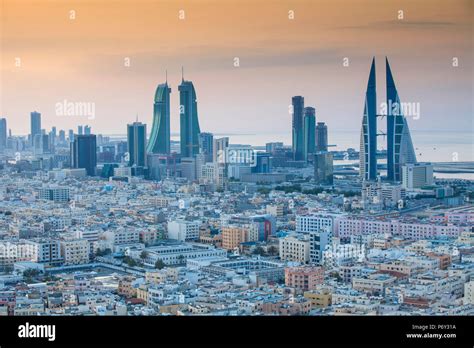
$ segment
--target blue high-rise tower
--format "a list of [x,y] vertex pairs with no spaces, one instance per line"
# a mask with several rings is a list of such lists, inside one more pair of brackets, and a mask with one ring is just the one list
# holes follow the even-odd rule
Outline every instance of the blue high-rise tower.
[[34,140],[36,136],[41,134],[41,114],[38,112],[34,111],[30,113],[31,137],[31,145],[34,145]]
[[386,77],[387,99],[387,179],[391,181],[401,181],[402,165],[416,163],[416,157],[411,137],[406,119],[403,113],[403,111],[387,57],[386,60]]
[[135,122],[132,124],[127,124],[127,140],[129,156],[129,166],[135,166],[142,167],[146,166],[146,154],[145,150],[146,146],[146,125],[139,122]]
[[152,128],[147,147],[147,152],[157,154],[170,154],[170,96],[171,90],[166,83],[158,85],[155,93],[153,113],[153,121]]
[[192,81],[186,81],[182,77],[182,82],[178,87],[180,94],[180,137],[181,157],[193,157],[199,153],[199,136],[200,130],[198,118],[196,93]]
[[88,176],[94,176],[95,174],[97,162],[96,143],[96,135],[76,135],[73,142],[70,143],[71,157],[71,168],[85,168]]
[[307,160],[315,153],[315,149],[316,143],[315,139],[316,123],[316,115],[315,108],[311,107],[305,107],[304,110],[304,159]]
[[7,122],[6,118],[0,118],[0,151],[2,151],[6,148],[7,142]]
[[300,96],[293,96],[292,99],[293,114],[292,121],[292,147],[294,160],[299,161],[305,160],[304,147],[305,149],[304,140],[304,97]]
[[359,158],[360,156],[360,175],[363,180],[375,180],[377,176],[377,160],[376,156],[377,146],[377,111],[376,88],[375,58],[374,56],[370,71],[366,93],[361,133],[360,150]]

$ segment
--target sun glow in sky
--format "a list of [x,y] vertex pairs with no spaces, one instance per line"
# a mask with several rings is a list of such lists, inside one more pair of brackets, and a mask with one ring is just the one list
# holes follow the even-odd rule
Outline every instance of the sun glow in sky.
[[[388,55],[402,102],[420,102],[420,120],[410,120],[410,129],[473,130],[473,2],[468,0],[412,0],[408,1],[352,0],[275,1],[271,0],[117,1],[75,1],[1,0],[1,116],[6,117],[13,134],[29,134],[29,113],[34,110],[42,112],[42,128],[76,129],[78,124],[91,124],[94,133],[115,134],[127,132],[125,125],[137,117],[151,129],[154,92],[158,84],[164,82],[166,69],[171,87],[171,132],[179,132],[178,110],[179,98],[177,87],[181,80],[181,65],[186,79],[193,81],[197,93],[199,118],[202,131],[229,133],[285,132],[290,130],[291,120],[288,106],[293,95],[303,95],[307,106],[315,106],[318,121],[325,121],[331,130],[360,129],[364,97],[372,55],[377,57],[378,103],[384,102],[384,57]],[[84,117],[55,115],[55,104],[64,100],[95,103],[96,116],[93,121]],[[459,66],[453,67],[453,57],[458,58]],[[343,67],[343,58],[348,58],[349,66]],[[123,64],[128,58],[130,66]]]

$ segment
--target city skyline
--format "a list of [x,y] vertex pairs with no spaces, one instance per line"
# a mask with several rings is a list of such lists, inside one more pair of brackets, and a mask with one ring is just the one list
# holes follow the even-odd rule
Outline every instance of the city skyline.
[[[70,341],[84,320],[93,322],[74,343],[92,340],[96,346],[126,342],[135,347],[143,340],[163,341],[152,328],[163,328],[175,345],[227,342],[236,317],[255,317],[235,343],[299,345],[302,336],[312,343],[350,343],[430,342],[454,345],[471,337],[460,318],[474,316],[474,169],[472,0],[135,0],[77,0],[0,0],[1,23],[0,108],[0,321],[4,320],[0,344],[37,343]],[[271,323],[268,331],[258,317],[297,317],[296,327]],[[218,330],[206,335],[197,323],[201,322]],[[180,325],[183,317],[199,316],[189,325]],[[334,334],[314,338],[314,328]],[[172,335],[169,324],[187,335]],[[374,324],[361,319],[378,318]]]
[[[138,112],[140,122],[152,125],[153,113],[150,101],[157,84],[165,80],[165,69],[171,86],[178,86],[182,64],[199,91],[200,125],[204,130],[216,133],[250,133],[267,131],[266,123],[271,122],[275,131],[285,131],[292,122],[288,109],[288,95],[305,95],[308,105],[315,105],[320,116],[331,129],[351,129],[359,124],[355,116],[360,114],[361,86],[369,57],[389,56],[396,68],[403,100],[420,103],[422,116],[411,124],[411,130],[441,129],[441,122],[456,109],[455,121],[449,124],[449,130],[472,129],[472,85],[469,80],[472,70],[472,53],[469,49],[472,33],[468,15],[471,4],[467,1],[433,2],[390,2],[379,8],[374,1],[363,1],[373,9],[367,12],[352,2],[343,2],[352,16],[336,13],[336,7],[325,1],[289,3],[283,0],[261,15],[256,11],[263,3],[257,3],[245,15],[249,20],[236,31],[227,24],[227,13],[240,13],[247,8],[232,2],[212,11],[211,1],[198,6],[190,2],[183,2],[185,19],[179,20],[180,7],[169,4],[144,1],[127,16],[121,16],[119,20],[133,28],[127,35],[119,35],[116,11],[127,12],[129,4],[119,2],[101,25],[90,16],[106,11],[103,6],[94,1],[76,6],[74,21],[68,18],[71,7],[63,4],[38,6],[38,1],[31,1],[27,12],[24,5],[7,0],[4,4],[5,21],[2,39],[2,84],[1,117],[7,117],[14,135],[29,133],[23,120],[34,109],[42,113],[44,128],[74,128],[78,124],[89,123],[98,133],[109,134],[125,133],[118,125],[132,122]],[[95,103],[95,118],[56,115],[55,105],[64,101]],[[20,31],[15,20],[20,12],[25,21],[33,14],[40,20],[48,12],[48,21],[39,29],[24,25]],[[171,96],[171,132],[175,133],[179,126],[178,94]],[[175,29],[175,39],[163,37],[155,41],[162,25]],[[162,13],[163,24],[150,26],[150,15],[157,11]],[[210,15],[221,27],[219,35],[206,20]],[[437,40],[426,37],[427,30],[435,30]],[[398,7],[404,7],[404,19],[398,19]],[[343,25],[325,19],[336,16]],[[39,40],[34,52],[25,50]],[[225,104],[232,104],[232,109],[221,110]],[[150,48],[150,42],[158,42],[157,48]],[[453,58],[458,58],[458,67],[453,67]],[[294,19],[289,19],[289,10],[294,11]],[[145,24],[136,25],[136,17]],[[20,58],[20,66],[16,68],[16,58]],[[260,35],[248,35],[256,30]],[[40,86],[43,93],[35,93]],[[118,122],[110,122],[111,115]],[[346,57],[349,65],[343,66]],[[124,66],[128,57],[129,66]]]
[[[405,162],[405,159],[397,160],[397,158],[402,158],[400,154],[407,158],[410,163],[416,163],[416,156],[408,127],[408,122],[412,116],[417,116],[415,107],[409,105],[405,116],[404,111],[405,104],[414,104],[401,102],[395,84],[387,57],[385,57],[385,67],[387,98],[387,102],[381,102],[381,110],[371,112],[378,117],[384,117],[388,115],[386,118],[388,127],[386,132],[378,130],[376,134],[384,137],[384,141],[377,142],[373,141],[377,151],[386,149],[393,155],[388,155],[388,178],[393,181],[401,181],[401,176],[402,164],[393,164],[394,160]],[[169,96],[171,90],[167,81],[163,84],[159,84],[156,90],[155,95],[154,112],[155,120],[152,124],[152,131],[147,134],[147,153],[161,154],[170,153],[170,150],[162,152],[161,147],[170,149],[170,145],[171,137],[185,136],[181,129],[187,130],[186,124],[182,129],[181,126],[178,133],[171,133],[169,129],[168,115],[170,107]],[[292,107],[289,112],[296,111],[294,116],[301,118],[299,128],[300,138],[300,152],[306,161],[308,156],[307,146],[315,146],[314,141],[316,129],[312,129],[308,134],[308,128],[315,128],[306,125],[307,119],[307,113],[312,107],[304,107],[304,97],[298,96],[293,97]],[[468,149],[463,147],[451,152],[446,152],[453,148],[451,144],[443,151],[443,155],[436,154],[436,147],[426,156],[419,159],[423,162],[450,161],[458,161],[458,159],[462,161],[471,160],[469,156]],[[38,137],[38,139],[34,139],[30,134],[35,133],[43,132],[51,137],[53,133],[55,138],[57,126],[53,126],[50,132],[46,129],[41,129],[41,125],[37,125],[38,121],[33,122],[35,116],[36,119],[40,115],[39,123],[41,123],[41,114],[35,111],[30,113],[31,122],[29,138],[31,142],[38,142],[34,145],[38,148],[43,147],[42,152],[49,152],[51,149],[45,136]],[[342,150],[351,148],[356,148],[355,143],[356,136],[350,137],[352,143],[348,144],[341,144],[334,142],[330,143],[332,147],[337,150]],[[192,147],[196,150],[191,156],[193,157],[197,154],[199,145],[199,140],[197,136],[200,133],[197,113],[191,118],[196,120],[197,124],[197,133],[192,137],[194,138]],[[191,81],[185,81],[182,75],[182,82],[178,89],[182,86],[183,89],[188,90],[187,85],[191,86],[190,90],[193,94],[193,98],[197,101],[193,85]],[[369,79],[369,87],[376,82],[374,63],[376,58],[374,56]],[[289,145],[284,139],[285,136],[291,136],[294,131],[286,130],[286,134],[273,134],[274,138],[270,141],[277,140],[282,140],[282,135],[286,145]],[[400,136],[401,146],[396,146],[398,153],[393,152],[390,139],[398,139]],[[82,134],[82,130],[85,126],[84,134],[91,134],[91,126],[87,125],[78,125],[78,134]],[[419,156],[423,156],[423,152],[427,150],[426,144],[421,143],[417,143],[417,152]],[[399,126],[390,128],[390,126],[393,122],[392,119],[397,119],[399,124],[404,126],[399,130]],[[372,109],[376,109],[377,101],[375,96],[372,101]],[[373,174],[367,179],[374,180],[377,175],[375,171],[375,165]],[[192,109],[197,109],[197,102],[193,102],[189,108]],[[249,143],[253,146],[262,146],[261,138],[259,143]],[[228,133],[213,133],[217,136],[228,135],[233,135]],[[294,105],[295,100],[301,99],[301,105]],[[184,107],[180,104],[186,104],[187,101],[180,101],[179,108]],[[307,144],[307,137],[312,138],[311,144]],[[74,130],[69,130],[69,138],[72,139],[71,132],[74,133]],[[394,106],[401,107],[401,109],[396,109],[392,110]],[[111,134],[103,134],[93,131],[101,136]],[[332,134],[337,133],[337,130],[331,130]],[[125,138],[127,132],[120,134]],[[61,110],[67,110],[66,105]],[[184,152],[186,157],[191,155]],[[361,159],[365,158],[361,152]],[[171,135],[163,137],[166,133]],[[185,120],[190,117],[184,117],[183,120]],[[394,116],[398,114],[403,117]],[[416,119],[410,121],[412,124]],[[396,128],[398,133],[394,134]],[[188,143],[185,148],[190,146]],[[32,129],[35,124],[35,130]],[[63,129],[59,131],[64,133]],[[187,96],[183,98],[187,100]],[[327,134],[327,127],[325,124],[326,130]],[[364,169],[364,165],[360,167]],[[393,136],[388,135],[393,133]],[[471,142],[473,148],[474,144]],[[387,140],[385,145],[385,139]]]

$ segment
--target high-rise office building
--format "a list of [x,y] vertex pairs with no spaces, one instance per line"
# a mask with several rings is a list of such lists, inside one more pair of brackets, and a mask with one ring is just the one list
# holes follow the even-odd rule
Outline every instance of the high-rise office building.
[[0,118],[0,151],[2,151],[6,148],[7,140],[7,123],[6,118]]
[[319,152],[314,155],[314,176],[316,183],[326,185],[333,185],[333,157],[332,153],[328,152]]
[[304,160],[308,160],[311,155],[315,153],[315,137],[316,123],[315,108],[311,107],[305,107],[304,110]]
[[68,140],[69,142],[73,142],[74,140],[74,133],[72,129],[71,128],[68,132]]
[[41,134],[36,134],[34,139],[33,142],[33,146],[34,154],[37,155],[52,153],[52,151],[51,136],[47,134],[43,133]]
[[220,162],[222,163],[225,159],[225,152],[226,150],[229,146],[229,137],[222,137],[224,138],[213,139],[213,162],[217,162],[216,163]]
[[43,154],[43,134],[36,134],[33,140],[33,152],[36,156],[37,155]]
[[182,157],[181,160],[180,164],[181,176],[184,178],[189,179],[187,180],[192,181],[196,180],[197,174],[196,158],[190,157]]
[[182,82],[178,87],[180,94],[180,137],[181,157],[193,157],[199,153],[199,149],[198,136],[200,132],[198,117],[196,93],[192,81],[185,81],[183,77]]
[[124,141],[120,141],[115,144],[116,149],[115,153],[117,158],[115,159],[118,161],[122,161],[122,160],[125,156],[125,155],[128,150],[128,142]]
[[213,158],[213,134],[211,133],[203,132],[199,134],[199,145],[200,153],[204,155],[205,162],[212,162]]
[[293,114],[292,119],[292,147],[294,160],[299,161],[304,160],[304,122],[303,118],[304,102],[304,97],[300,96],[294,96],[292,99]]
[[84,126],[84,134],[86,135],[90,135],[91,133],[91,127],[89,125],[85,125],[87,126]]
[[31,130],[30,137],[31,145],[34,145],[34,140],[36,135],[42,133],[41,130],[41,114],[38,112],[34,111],[30,113],[30,120]]
[[377,161],[376,157],[377,145],[377,112],[376,89],[375,57],[374,56],[370,71],[366,93],[362,123],[360,146],[360,161],[359,165],[360,169],[360,175],[363,180],[376,180],[377,174]]
[[83,135],[83,126],[79,125],[78,128],[78,135]]
[[51,135],[49,134],[42,134],[41,137],[41,141],[42,153],[51,153],[52,151]]
[[316,128],[316,132],[315,136],[316,140],[316,151],[328,151],[328,130],[326,124],[323,122],[318,122]]
[[137,166],[142,167],[146,166],[146,124],[139,122],[135,122],[132,124],[128,124],[127,127],[128,153],[129,151],[129,166]]
[[48,133],[49,139],[49,148],[50,148],[53,153],[57,141],[56,130],[54,126],[53,129]]
[[95,176],[96,165],[97,163],[96,142],[96,135],[76,135],[73,142],[71,144],[71,168],[85,168],[88,176]]
[[147,147],[147,152],[157,154],[170,154],[170,97],[171,89],[167,83],[159,84],[156,90],[154,98],[153,115],[153,123],[149,141]]
[[272,154],[278,150],[282,149],[284,146],[283,142],[269,142],[271,143],[266,143],[266,152],[271,153],[273,153]]
[[61,143],[65,143],[66,139],[65,131],[64,130],[60,130],[59,133],[59,142]]
[[392,74],[389,63],[386,57],[386,78],[387,100],[387,179],[391,181],[402,181],[402,167],[406,164],[412,164],[416,163],[416,157],[412,141],[407,122],[402,109],[399,97]]
[[414,164],[406,164],[402,166],[402,187],[410,190],[424,187],[425,186],[431,186],[433,183],[433,165],[430,163],[416,163]]
[[254,173],[270,173],[271,171],[271,155],[270,153],[262,152],[257,152],[256,155],[256,165],[252,167],[251,168],[251,172]]

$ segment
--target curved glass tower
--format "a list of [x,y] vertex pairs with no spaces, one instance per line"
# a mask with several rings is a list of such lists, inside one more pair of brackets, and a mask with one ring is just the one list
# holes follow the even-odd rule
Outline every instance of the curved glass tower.
[[196,93],[192,82],[183,80],[178,88],[180,93],[180,137],[181,157],[193,157],[199,153],[199,138],[200,130],[198,118]]
[[376,101],[376,84],[375,61],[375,57],[374,57],[371,66],[366,94],[361,134],[360,151],[359,158],[360,156],[360,175],[363,180],[375,180],[377,176],[377,161],[376,157],[377,145],[377,117],[376,112],[377,108]]
[[386,57],[386,77],[387,99],[387,179],[391,181],[401,181],[402,165],[416,163],[416,157],[406,118],[403,114],[403,110],[394,81],[388,60]]
[[311,107],[305,107],[304,110],[304,160],[308,160],[309,156],[315,154],[315,147],[316,143],[315,139],[316,123],[315,108]]
[[155,93],[154,102],[153,123],[149,141],[147,147],[147,152],[157,154],[166,154],[170,153],[170,98],[171,88],[166,83],[158,85]]

